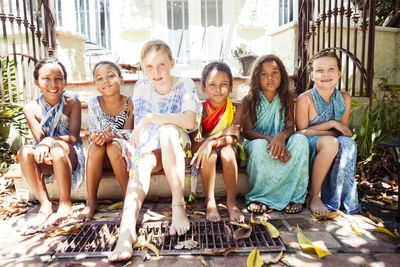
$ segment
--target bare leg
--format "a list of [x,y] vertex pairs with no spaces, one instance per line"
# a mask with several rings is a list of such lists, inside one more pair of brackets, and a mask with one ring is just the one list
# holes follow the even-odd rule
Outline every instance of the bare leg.
[[236,152],[234,146],[223,146],[220,151],[222,167],[223,167],[223,175],[227,193],[227,206],[229,215],[231,221],[242,222],[244,221],[244,216],[240,211],[237,206],[236,199],[236,191],[238,175],[238,168],[236,158]]
[[136,177],[130,177],[127,187],[123,210],[123,214],[121,222],[119,235],[116,247],[112,253],[108,257],[109,261],[121,261],[130,259],[132,257],[133,253],[132,245],[137,242],[136,225],[140,209],[147,194],[149,188],[151,172],[153,168],[157,167],[157,156],[153,153],[144,155],[138,163]]
[[99,146],[94,143],[92,143],[89,147],[88,151],[86,169],[86,178],[87,194],[87,198],[86,205],[82,212],[78,216],[78,220],[87,222],[91,220],[95,212],[97,204],[97,193],[99,185],[103,171],[103,165],[105,150],[105,146]]
[[122,155],[122,149],[118,142],[116,141],[111,141],[113,142],[107,144],[106,148],[107,154],[111,164],[114,173],[121,187],[123,193],[125,198],[128,183],[129,179],[129,175],[127,170],[127,166],[125,160]]
[[[49,199],[43,177],[43,174],[39,164],[37,164],[34,158],[34,146],[26,145],[21,148],[18,152],[18,156],[20,164],[23,177],[25,178],[34,194],[40,203],[40,208],[38,212],[35,217],[28,222],[27,228],[39,226],[44,225],[48,218],[52,214],[53,210],[51,201]],[[50,165],[47,169],[51,169]]]
[[172,194],[172,221],[170,229],[170,235],[184,235],[189,229],[190,225],[187,217],[185,205],[184,194],[185,168],[185,154],[181,146],[179,139],[179,132],[177,127],[169,125],[164,125],[159,131],[162,162],[163,168],[167,178]]
[[216,222],[221,220],[220,214],[218,212],[214,194],[216,175],[216,170],[217,154],[215,150],[213,150],[208,160],[203,162],[202,161],[201,171],[202,179],[204,190],[207,210],[206,211],[206,218],[207,220]]
[[316,146],[316,155],[313,166],[312,173],[310,195],[310,208],[313,213],[318,215],[323,214],[330,212],[328,208],[324,204],[321,199],[321,188],[324,180],[336,155],[338,152],[339,146],[338,142],[336,138],[331,136],[322,136],[317,139]]
[[76,153],[74,148],[69,144],[63,141],[55,141],[51,146],[50,150],[50,154],[53,162],[53,167],[58,186],[60,199],[58,209],[55,217],[53,221],[53,225],[59,225],[68,220],[72,212],[71,201],[70,195],[71,191],[72,170],[76,168],[78,162]]

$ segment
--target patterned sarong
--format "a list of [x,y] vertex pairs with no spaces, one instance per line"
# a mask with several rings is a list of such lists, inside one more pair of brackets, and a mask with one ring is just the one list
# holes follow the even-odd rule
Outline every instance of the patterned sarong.
[[[45,100],[42,94],[39,98],[39,105],[41,109],[42,118],[41,123],[42,128],[45,136],[60,136],[69,134],[69,120],[70,118],[63,114],[63,111],[65,103],[65,96],[78,98],[78,94],[64,91],[60,97],[60,101],[56,105],[52,106],[45,101]],[[72,189],[77,189],[80,185],[84,179],[85,163],[85,156],[83,147],[83,143],[80,137],[78,137],[78,141],[74,148],[76,152],[78,163],[76,168],[73,172],[72,179]],[[50,181],[54,178],[54,174],[50,174],[45,177],[46,183]]]
[[[304,135],[294,134],[286,141],[286,147],[293,158],[287,164],[283,164],[272,157],[267,149],[269,142],[264,139],[244,140],[243,147],[249,155],[249,159],[247,165],[247,172],[249,176],[249,181],[252,189],[246,196],[246,200],[247,204],[254,201],[266,204],[271,208],[278,210],[282,210],[287,206],[289,202],[300,203],[304,203],[307,192],[308,181],[309,177],[308,167],[308,146],[306,137]],[[278,93],[270,103],[260,90],[260,106],[257,105],[257,120],[253,126],[253,130],[266,135],[274,136],[283,130],[285,125],[284,121],[285,115],[285,110],[280,115],[281,103]]]
[[[336,210],[341,209],[346,213],[351,214],[359,212],[362,207],[359,205],[357,187],[355,179],[357,146],[353,139],[340,135],[337,139],[339,143],[339,150],[327,175],[323,183],[321,190],[321,198],[323,202],[329,209]],[[312,98],[318,114],[316,118],[309,122],[309,126],[317,125],[332,120],[340,121],[345,111],[345,105],[343,97],[340,91],[336,88],[328,105],[319,94],[315,86],[312,90]],[[312,169],[316,153],[316,143],[319,136],[312,136],[308,138],[310,153],[310,174]]]

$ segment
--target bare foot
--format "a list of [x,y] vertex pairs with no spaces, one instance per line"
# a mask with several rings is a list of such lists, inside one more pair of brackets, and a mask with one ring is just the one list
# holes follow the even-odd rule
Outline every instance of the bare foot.
[[310,199],[310,209],[313,214],[319,215],[329,213],[330,211],[323,203],[320,197],[318,196],[311,196]]
[[245,217],[244,216],[239,209],[236,204],[237,203],[227,203],[227,205],[229,216],[231,221],[240,222],[244,222]]
[[87,203],[87,204],[81,213],[78,215],[77,220],[81,222],[88,222],[92,219],[94,214],[96,210],[96,203]]
[[58,208],[57,212],[52,220],[51,224],[55,226],[58,226],[66,222],[70,219],[72,212],[72,210],[71,203],[60,203]]
[[26,226],[23,228],[22,232],[24,232],[29,229],[31,228],[35,228],[44,225],[50,216],[53,212],[52,206],[51,202],[48,204],[42,204],[38,212],[32,219],[28,221]]
[[213,222],[216,222],[221,220],[221,218],[216,205],[215,200],[208,200],[207,203],[206,215],[206,219]]
[[170,228],[170,235],[182,235],[186,233],[189,229],[190,228],[190,224],[185,210],[185,205],[183,204],[181,205],[171,205],[172,207],[172,222]]
[[129,260],[133,255],[133,250],[132,246],[137,242],[137,238],[136,231],[134,230],[129,230],[129,229],[125,232],[120,232],[116,246],[112,253],[108,256],[108,260],[111,262],[124,261]]

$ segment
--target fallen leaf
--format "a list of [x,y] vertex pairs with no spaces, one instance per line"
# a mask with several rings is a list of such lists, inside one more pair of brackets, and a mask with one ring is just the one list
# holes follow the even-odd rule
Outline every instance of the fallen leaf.
[[253,249],[253,250],[249,255],[247,259],[247,267],[262,267],[264,263],[260,255],[260,253],[257,247]]
[[350,226],[353,231],[354,232],[358,235],[362,235],[363,234],[360,230],[359,232],[359,227],[357,223],[358,222],[352,222],[350,225]]
[[374,216],[368,211],[361,210],[361,214],[362,214],[370,219],[376,224],[377,224],[378,227],[384,227],[384,224],[382,220]]
[[113,201],[111,200],[106,200],[108,199],[104,200],[98,200],[98,204],[113,204]]
[[142,251],[141,256],[143,261],[146,261],[151,259],[151,255],[149,253],[148,248],[144,248]]
[[265,226],[270,234],[272,238],[278,238],[280,235],[279,231],[276,229],[274,225],[270,223],[265,221],[261,221],[261,224]]
[[249,229],[251,228],[250,225],[244,223],[240,223],[231,221],[230,223],[229,221],[230,224],[238,226],[244,228]]
[[338,210],[330,213],[327,213],[319,215],[314,214],[310,214],[312,218],[316,219],[320,221],[331,220],[329,219],[334,219],[342,215],[342,213]]
[[107,208],[109,210],[114,210],[123,208],[123,202],[121,201],[122,202],[118,202],[112,205]]
[[304,250],[308,252],[315,252],[319,258],[321,258],[331,254],[329,251],[325,250],[314,245],[313,244],[300,230],[299,226],[297,225],[298,230],[297,235],[298,242],[300,247]]
[[201,257],[201,262],[203,265],[203,267],[209,267],[209,266],[205,260],[204,257]]
[[173,247],[176,249],[192,249],[197,247],[198,243],[197,241],[191,239],[189,240],[178,242],[178,244]]
[[393,233],[391,231],[384,227],[378,227],[376,228],[372,231],[380,232],[390,236],[395,239],[398,240],[400,240],[400,238]]
[[160,211],[161,214],[167,217],[172,217],[172,211]]
[[282,250],[277,257],[273,258],[267,262],[264,263],[266,264],[275,264],[282,260],[286,255],[283,252]]
[[[232,237],[232,231],[230,227],[228,225],[224,224],[224,226],[228,240],[228,241],[232,239],[233,235]],[[196,229],[195,227],[194,229]]]
[[155,253],[158,260],[159,258],[159,254],[158,250],[153,244],[147,243],[135,243],[133,246],[134,250],[136,248],[140,248],[145,247],[149,249]]
[[64,228],[59,227],[57,228],[49,234],[43,236],[43,238],[48,238],[60,235],[65,235],[67,234],[76,235],[79,233],[80,227],[83,225],[81,224],[77,224],[69,227],[62,227]]
[[239,252],[237,250],[237,248],[232,247],[221,250],[215,249],[211,249],[205,248],[207,249],[202,250],[201,254],[205,255],[218,256],[222,256],[226,257],[229,253],[235,252]]
[[248,238],[250,237],[252,230],[252,229],[249,225],[249,228],[241,227],[235,230],[233,234],[233,238],[236,240]]
[[400,240],[400,235],[397,228],[395,228],[394,231],[394,233],[399,240]]

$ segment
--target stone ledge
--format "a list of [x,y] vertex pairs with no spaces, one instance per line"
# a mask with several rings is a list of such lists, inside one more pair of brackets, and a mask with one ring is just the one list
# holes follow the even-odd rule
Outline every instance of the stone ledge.
[[[98,193],[98,199],[103,199],[122,200],[123,198],[122,191],[117,180],[110,172],[105,172],[99,186]],[[148,196],[154,196],[162,198],[167,198],[171,197],[171,193],[167,179],[163,172],[159,172],[152,174]],[[14,164],[8,173],[6,173],[5,178],[14,179],[14,182],[16,190],[30,200],[34,199],[33,193],[31,192],[27,183],[21,176],[20,169],[18,164]],[[238,185],[236,190],[236,194],[238,197],[242,197],[250,191],[250,187],[247,174],[246,174],[245,169],[240,169],[238,177]],[[222,172],[218,170],[216,179],[215,190],[215,197],[226,197],[226,191]],[[86,192],[86,182],[84,181],[78,189],[71,191],[71,199],[74,201],[81,200],[86,200],[87,193]],[[46,185],[50,199],[55,200],[59,198],[57,182],[54,180],[51,182],[46,184]],[[185,183],[185,196],[190,196],[190,183]],[[204,193],[202,185],[200,183],[198,190],[199,191],[197,195],[200,197],[204,197]]]

